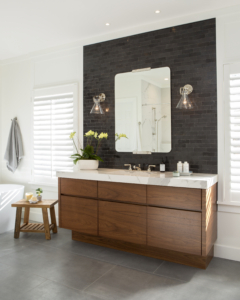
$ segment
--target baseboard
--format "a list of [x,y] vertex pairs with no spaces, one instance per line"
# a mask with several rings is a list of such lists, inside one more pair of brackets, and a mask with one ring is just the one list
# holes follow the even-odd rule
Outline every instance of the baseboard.
[[240,261],[240,248],[230,247],[223,245],[215,244],[214,247],[214,257],[218,257],[220,258],[232,260],[236,261]]

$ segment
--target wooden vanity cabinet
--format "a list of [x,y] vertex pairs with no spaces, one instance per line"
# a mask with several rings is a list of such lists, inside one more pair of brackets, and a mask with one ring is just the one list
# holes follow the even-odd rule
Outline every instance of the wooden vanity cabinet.
[[217,227],[216,184],[207,190],[133,184],[71,179],[59,178],[59,227],[72,229],[72,236],[74,240],[86,242],[143,255],[205,269],[213,256],[213,246],[217,236]]
[[78,231],[83,233],[97,235],[98,233],[98,201],[90,199],[68,196],[61,196],[60,213],[59,215],[60,219],[61,227],[64,228]]
[[99,201],[99,236],[121,240],[138,244],[142,244],[146,245],[146,206],[134,205],[123,203],[118,203],[103,201]]
[[133,203],[146,204],[147,200],[147,190],[146,185],[132,184],[121,183],[107,182],[100,182],[102,181],[98,182],[98,198],[107,200],[116,201],[128,202]]
[[148,232],[147,245],[171,250],[177,250],[181,252],[193,254],[197,255],[201,255],[201,213],[199,212],[187,211],[171,209],[160,208],[152,207],[147,207],[147,224]]

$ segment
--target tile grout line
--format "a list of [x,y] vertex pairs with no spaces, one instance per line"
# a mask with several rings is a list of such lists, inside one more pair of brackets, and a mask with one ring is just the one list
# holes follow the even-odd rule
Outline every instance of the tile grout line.
[[[166,261],[161,262],[159,266],[152,272],[150,272],[140,269],[132,267],[126,266],[120,263],[124,260],[121,261],[121,262],[116,263],[101,259],[92,257],[85,254],[81,254],[64,249],[62,249],[58,247],[50,245],[43,244],[38,242],[36,242],[37,244],[56,249],[63,251],[67,253],[69,252],[69,253],[77,255],[82,257],[86,257],[93,260],[102,262],[114,265],[113,268],[117,266],[123,267],[129,269],[134,270],[148,274],[156,275],[156,276],[169,278],[173,279],[177,279],[176,278],[165,276],[160,274],[156,274],[156,272],[165,262]],[[101,277],[104,275],[105,275],[104,273]],[[179,279],[181,282],[183,281]]]
[[165,261],[164,261],[155,269],[156,270],[152,273],[155,274],[158,269],[163,265]]
[[116,265],[115,264],[112,268],[107,271],[97,279],[83,289],[82,291],[84,291],[88,288],[93,284],[103,277],[104,276],[118,266]]

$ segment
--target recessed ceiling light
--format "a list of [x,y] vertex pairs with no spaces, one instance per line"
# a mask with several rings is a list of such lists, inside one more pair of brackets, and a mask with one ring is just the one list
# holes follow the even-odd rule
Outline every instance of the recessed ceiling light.
[[160,13],[160,10],[156,10],[155,13],[158,13],[156,14]]
[[168,80],[168,78],[164,78],[164,80]]
[[104,24],[107,26],[108,26],[111,24],[109,23]]

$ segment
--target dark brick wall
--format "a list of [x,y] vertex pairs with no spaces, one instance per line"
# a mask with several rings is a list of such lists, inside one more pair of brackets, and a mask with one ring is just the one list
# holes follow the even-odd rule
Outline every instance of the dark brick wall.
[[[170,163],[170,170],[175,170],[178,160],[190,162],[190,169],[195,172],[206,173],[217,173],[217,102],[216,79],[216,44],[215,19],[202,21],[140,34],[91,45],[84,46],[84,132],[90,130],[109,133],[109,140],[104,140],[102,149],[99,154],[105,162],[100,163],[100,167],[115,168],[123,168],[123,163],[159,164],[163,157],[167,156]],[[169,66],[171,70],[171,89],[172,151],[167,154],[159,153],[148,155],[134,155],[130,153],[116,152],[114,138],[115,131],[114,94],[114,78],[116,74],[147,67],[156,68]],[[180,97],[179,88],[190,83],[194,89],[192,95],[198,106],[198,110],[190,111],[175,109]],[[106,100],[102,105],[104,109],[109,108],[109,112],[102,115],[91,115],[90,111],[93,104],[92,96],[102,92],[106,94]]]

